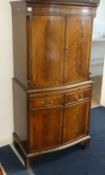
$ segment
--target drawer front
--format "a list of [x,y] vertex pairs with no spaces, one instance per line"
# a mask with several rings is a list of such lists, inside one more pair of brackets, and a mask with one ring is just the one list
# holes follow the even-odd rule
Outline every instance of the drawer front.
[[51,95],[53,96],[42,96],[38,97],[30,98],[29,103],[29,109],[31,110],[45,108],[50,108],[57,107],[58,105],[58,107],[62,105],[63,103],[63,95],[53,95],[55,96]]
[[88,89],[80,89],[73,92],[69,93],[65,95],[65,104],[70,104],[78,102],[83,101],[91,97],[91,88],[86,88]]

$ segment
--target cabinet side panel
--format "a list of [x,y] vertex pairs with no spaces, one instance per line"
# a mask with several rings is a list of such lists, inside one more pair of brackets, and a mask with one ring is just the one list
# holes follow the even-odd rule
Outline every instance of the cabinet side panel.
[[13,59],[14,63],[14,77],[18,79],[20,81],[25,85],[27,84],[27,59],[26,42],[27,38],[26,37],[26,17],[25,6],[22,4],[18,4],[20,5],[12,5],[12,18],[13,34],[13,55],[14,61]]
[[27,139],[27,96],[24,90],[14,81],[13,82],[13,94],[14,110],[14,131],[18,136],[21,141],[26,141]]

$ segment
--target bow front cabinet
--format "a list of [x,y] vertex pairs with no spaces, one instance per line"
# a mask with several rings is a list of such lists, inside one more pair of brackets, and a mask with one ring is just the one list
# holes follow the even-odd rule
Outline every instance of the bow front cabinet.
[[54,1],[28,1],[17,1],[11,2],[12,10],[13,40],[14,73],[13,84],[14,117],[14,131],[13,136],[15,148],[20,152],[27,166],[30,159],[37,155],[59,150],[69,147],[78,143],[82,143],[84,146],[88,145],[90,139],[89,132],[89,124],[91,100],[92,81],[90,80],[89,73],[90,54],[91,48],[92,32],[93,20],[96,12],[97,2],[86,2]]

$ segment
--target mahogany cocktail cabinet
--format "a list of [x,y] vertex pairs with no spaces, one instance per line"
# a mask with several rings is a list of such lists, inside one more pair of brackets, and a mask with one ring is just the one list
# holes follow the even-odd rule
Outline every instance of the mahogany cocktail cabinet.
[[11,2],[12,10],[13,38],[14,75],[13,82],[14,119],[14,129],[13,138],[15,147],[21,154],[24,160],[26,166],[28,166],[31,159],[36,156],[42,154],[60,150],[71,146],[80,143],[86,147],[89,143],[90,138],[89,133],[89,124],[91,100],[92,81],[89,76],[89,68],[93,21],[96,13],[96,9],[99,2],[98,0],[78,0],[74,1],[60,0],[28,0],[24,1],[17,1]]

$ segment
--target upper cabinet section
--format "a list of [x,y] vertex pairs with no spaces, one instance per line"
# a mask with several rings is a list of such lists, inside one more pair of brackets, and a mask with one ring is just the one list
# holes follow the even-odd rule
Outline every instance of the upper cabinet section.
[[95,15],[97,4],[87,3],[71,3],[67,4],[62,1],[62,3],[51,3],[51,1],[45,3],[41,3],[33,1],[21,1],[19,2],[12,2],[13,18],[14,23],[13,28],[13,39],[15,47],[14,48],[14,77],[20,82],[24,85],[29,88],[39,88],[60,86],[68,84],[81,82],[89,79],[89,66],[90,56],[92,25],[93,19]]
[[37,87],[35,88],[44,87],[51,87],[80,82],[84,81],[89,79],[89,65],[90,53],[91,37],[93,17],[95,13],[94,8],[90,7],[72,6],[54,6],[56,7],[50,6],[40,5],[38,4],[32,8],[32,12],[27,20],[28,28],[29,31],[28,36],[28,52],[30,53],[28,59],[30,64],[29,71],[30,72],[29,83],[30,87]]

